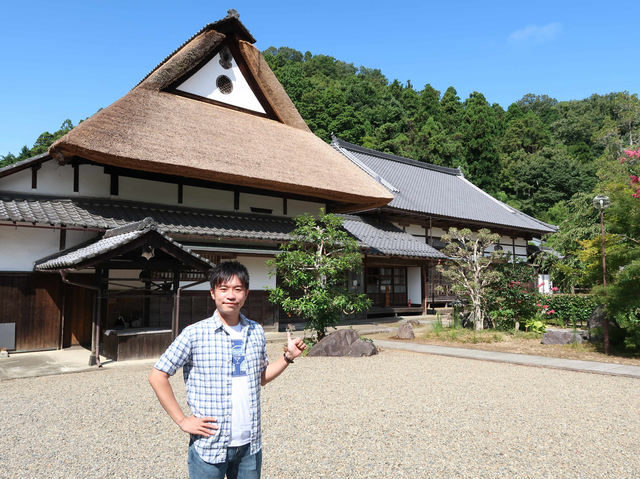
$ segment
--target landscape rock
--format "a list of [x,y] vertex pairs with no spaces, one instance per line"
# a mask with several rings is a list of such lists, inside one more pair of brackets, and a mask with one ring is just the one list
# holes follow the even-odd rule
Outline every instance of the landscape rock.
[[415,336],[412,325],[407,322],[400,325],[397,337],[400,339],[413,339],[416,337]]
[[407,320],[403,320],[402,323],[406,323],[411,325],[414,327],[419,327],[421,324],[419,320],[415,319],[405,319]]
[[[593,311],[587,323],[587,339],[590,341],[599,342],[603,341],[604,337],[603,329],[604,327],[604,309],[602,305],[598,305]],[[616,336],[620,329],[619,325],[611,318],[609,318],[609,328],[610,336]],[[592,331],[597,328],[601,328],[596,331]]]
[[559,330],[549,330],[544,333],[541,343],[548,345],[565,345],[575,343],[579,344],[583,343],[582,331],[577,331],[575,334],[573,331]]
[[354,357],[371,356],[379,353],[372,342],[361,340],[356,330],[348,329],[343,330],[339,330],[327,336],[317,343],[309,352],[308,357],[315,357],[324,356],[331,357]]

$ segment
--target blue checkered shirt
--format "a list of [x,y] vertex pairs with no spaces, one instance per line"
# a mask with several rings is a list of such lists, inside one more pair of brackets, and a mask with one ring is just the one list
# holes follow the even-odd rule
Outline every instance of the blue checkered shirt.
[[[182,366],[186,385],[187,401],[194,417],[215,417],[219,428],[215,434],[207,438],[193,434],[190,441],[195,442],[195,449],[204,461],[212,464],[225,462],[227,458],[227,449],[231,432],[232,396],[232,341],[216,311],[212,317],[189,326],[181,333],[156,363],[155,368],[172,376]],[[257,453],[261,448],[261,425],[260,402],[261,374],[268,365],[265,334],[261,326],[240,314],[250,394],[251,420],[251,454]]]

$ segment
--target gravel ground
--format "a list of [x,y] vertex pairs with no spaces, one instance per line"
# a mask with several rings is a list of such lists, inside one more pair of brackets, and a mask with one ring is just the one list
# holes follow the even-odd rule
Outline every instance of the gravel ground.
[[[420,478],[425,477],[640,478],[640,380],[391,351],[370,358],[301,358],[278,379],[263,390],[263,478]],[[146,380],[149,369],[133,367],[0,382],[0,478],[185,478],[187,439],[161,408]],[[179,401],[186,408],[182,378],[171,379]],[[282,345],[269,345],[269,357],[277,358]]]

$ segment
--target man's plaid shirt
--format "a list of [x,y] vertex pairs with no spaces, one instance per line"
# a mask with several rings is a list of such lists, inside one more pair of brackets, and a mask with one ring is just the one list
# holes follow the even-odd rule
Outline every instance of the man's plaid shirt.
[[[189,326],[181,333],[156,363],[155,368],[172,376],[180,367],[184,367],[183,372],[186,385],[187,401],[194,417],[216,417],[219,428],[214,435],[207,438],[197,435],[191,437],[197,452],[206,463],[221,463],[227,461],[227,450],[231,429],[232,399],[232,342],[216,310],[212,317]],[[250,395],[251,417],[251,454],[257,453],[261,448],[261,425],[260,402],[261,374],[268,365],[265,334],[261,326],[240,314]]]

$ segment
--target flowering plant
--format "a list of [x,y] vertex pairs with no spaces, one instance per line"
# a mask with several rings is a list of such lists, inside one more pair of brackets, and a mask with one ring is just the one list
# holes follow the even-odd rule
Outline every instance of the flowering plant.
[[635,198],[640,198],[640,179],[638,171],[637,172],[636,167],[640,161],[640,147],[637,151],[633,150],[625,150],[624,153],[625,156],[620,157],[618,161],[622,164],[625,163],[629,169],[630,177],[630,181],[631,187],[636,191],[631,195]]

